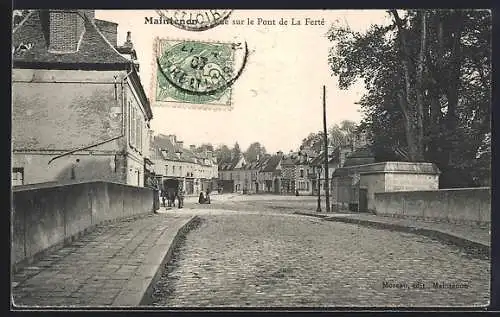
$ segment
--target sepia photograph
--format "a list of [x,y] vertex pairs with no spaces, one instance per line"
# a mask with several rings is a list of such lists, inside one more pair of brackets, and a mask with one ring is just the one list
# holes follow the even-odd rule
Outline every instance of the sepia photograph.
[[491,180],[492,10],[483,9],[348,9],[294,10],[193,9],[108,10],[88,9],[12,9],[11,138],[11,215],[10,310],[133,308],[169,310],[195,309],[351,309],[460,308],[487,309],[491,303]]

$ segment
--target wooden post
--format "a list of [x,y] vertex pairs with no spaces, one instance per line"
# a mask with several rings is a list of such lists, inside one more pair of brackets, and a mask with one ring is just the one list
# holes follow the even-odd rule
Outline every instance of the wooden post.
[[328,213],[330,212],[329,185],[329,174],[328,163],[329,159],[328,150],[328,139],[326,119],[326,88],[324,84],[323,87],[323,121],[324,143],[324,162],[325,178],[325,182],[324,189],[325,187],[326,207],[326,212]]

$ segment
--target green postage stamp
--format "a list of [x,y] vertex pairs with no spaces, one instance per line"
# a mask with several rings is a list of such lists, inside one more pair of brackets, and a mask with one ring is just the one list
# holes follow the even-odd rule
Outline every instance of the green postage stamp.
[[234,73],[234,44],[188,40],[173,40],[156,38],[154,45],[154,67],[152,87],[153,106],[162,106],[196,108],[211,110],[231,109],[231,86]]

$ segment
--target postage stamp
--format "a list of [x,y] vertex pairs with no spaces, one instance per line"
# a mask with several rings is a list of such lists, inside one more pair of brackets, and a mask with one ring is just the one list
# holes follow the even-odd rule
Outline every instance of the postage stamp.
[[156,10],[156,11],[162,19],[165,19],[167,23],[182,29],[190,31],[204,31],[215,27],[225,22],[229,17],[232,11],[233,10],[216,10],[212,9],[210,10]]
[[244,64],[237,72],[235,65],[235,52],[241,44],[187,40],[176,40],[155,38],[154,47],[155,61],[151,96],[155,97],[152,103],[157,106],[208,108],[221,108],[231,109],[231,101],[232,85],[240,74]]

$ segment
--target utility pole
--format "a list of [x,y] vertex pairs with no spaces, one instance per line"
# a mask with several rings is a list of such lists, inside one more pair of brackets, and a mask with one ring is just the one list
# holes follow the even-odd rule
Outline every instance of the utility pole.
[[326,207],[326,212],[329,213],[330,211],[329,188],[329,174],[328,163],[329,159],[328,150],[328,139],[326,119],[326,88],[324,84],[323,87],[323,121],[324,143],[324,162],[325,178],[325,182],[324,189],[325,187]]
[[319,165],[317,166],[317,170],[318,169],[316,174],[317,176],[317,188],[318,192],[317,207],[317,212],[321,212],[321,201],[320,188],[321,170],[322,169],[321,165],[321,161],[319,161]]

